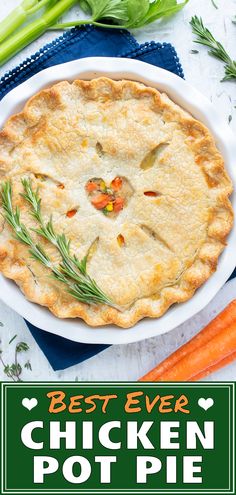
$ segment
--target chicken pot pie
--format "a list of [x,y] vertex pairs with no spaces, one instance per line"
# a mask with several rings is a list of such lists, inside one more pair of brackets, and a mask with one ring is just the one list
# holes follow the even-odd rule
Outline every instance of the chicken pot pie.
[[[59,318],[81,318],[92,326],[115,324],[121,327],[130,327],[143,317],[161,317],[172,304],[187,301],[216,269],[218,258],[226,244],[226,238],[232,227],[233,215],[229,196],[232,191],[232,185],[225,169],[223,160],[208,129],[163,94],[154,89],[132,81],[115,81],[105,78],[87,81],[62,82],[42,91],[29,100],[22,112],[10,118],[0,134],[0,178],[2,185],[11,182],[13,208],[18,208],[21,220],[30,233],[35,244],[40,243],[50,260],[50,266],[45,266],[31,256],[29,246],[21,242],[6,218],[6,210],[0,205],[0,269],[3,275],[15,281],[29,300],[47,307]],[[37,231],[37,220],[30,210],[30,205],[22,195],[24,191],[22,178],[30,182],[32,189],[40,198],[41,217],[46,224],[50,221],[58,235],[70,241],[70,259],[86,260],[86,272],[89,278],[107,297],[111,304],[81,302],[69,292],[61,281],[51,276],[50,267],[54,266],[61,270],[61,253],[55,245]]]

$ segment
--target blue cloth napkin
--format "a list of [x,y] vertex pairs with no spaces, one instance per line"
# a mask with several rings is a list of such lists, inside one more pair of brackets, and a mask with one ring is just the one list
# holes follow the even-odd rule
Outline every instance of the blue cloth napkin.
[[70,61],[86,57],[95,56],[106,56],[135,58],[168,70],[182,77],[184,77],[182,68],[175,50],[171,44],[150,42],[140,45],[128,31],[107,29],[103,30],[89,26],[85,26],[78,29],[73,29],[46,45],[33,55],[0,79],[0,100],[12,89],[38,72],[48,67]]
[[[25,60],[22,64],[6,74],[0,81],[0,100],[12,89],[38,72],[50,66],[81,58],[92,56],[112,56],[134,58],[168,70],[176,74],[181,77],[184,77],[182,68],[175,50],[171,44],[150,42],[140,45],[136,41],[129,32],[122,30],[104,30],[95,28],[91,26],[87,26],[79,29],[73,29],[67,32],[63,35],[41,49],[30,58]],[[100,352],[110,346],[104,345],[76,343],[71,341],[44,331],[26,322],[30,331],[41,349],[49,361],[54,370],[61,370],[81,362]],[[60,319],[57,324],[60,325]]]

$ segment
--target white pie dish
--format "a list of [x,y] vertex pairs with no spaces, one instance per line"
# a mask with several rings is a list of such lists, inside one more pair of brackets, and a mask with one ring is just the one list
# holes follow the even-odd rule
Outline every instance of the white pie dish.
[[[139,81],[165,92],[177,103],[207,125],[215,137],[217,145],[224,157],[227,169],[236,188],[236,172],[234,168],[234,158],[236,154],[236,145],[233,134],[227,125],[210,102],[190,85],[176,75],[142,62],[129,59],[107,58],[88,58],[52,67],[39,73],[10,92],[0,103],[0,128],[9,116],[21,110],[27,100],[41,89],[61,80],[86,79],[102,76],[106,76],[116,79],[129,79]],[[128,343],[151,337],[169,331],[185,321],[204,308],[226,281],[236,265],[235,245],[236,241],[236,227],[234,226],[228,240],[228,245],[220,258],[217,271],[195,294],[189,301],[171,308],[165,315],[158,319],[145,319],[138,323],[131,329],[123,329],[112,326],[106,326],[98,328],[91,328],[80,320],[59,320],[45,308],[27,301],[25,297],[14,283],[0,275],[0,298],[9,306],[33,324],[47,331],[79,342],[115,344]],[[236,193],[232,195],[233,207],[235,207]]]

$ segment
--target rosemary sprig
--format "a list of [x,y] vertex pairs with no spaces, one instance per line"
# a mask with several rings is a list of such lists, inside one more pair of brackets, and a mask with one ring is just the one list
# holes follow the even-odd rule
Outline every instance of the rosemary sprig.
[[52,269],[52,265],[49,258],[43,249],[41,245],[35,243],[25,225],[21,223],[20,216],[20,212],[18,207],[15,208],[15,212],[13,209],[12,202],[12,189],[11,184],[9,181],[2,185],[2,190],[1,194],[2,198],[2,205],[4,212],[4,216],[9,225],[11,226],[15,233],[15,237],[25,245],[29,246],[29,251],[32,256],[42,264],[48,268]]
[[51,219],[45,226],[41,214],[41,201],[37,193],[33,192],[30,181],[23,180],[24,192],[23,196],[32,206],[32,214],[40,225],[40,229],[34,229],[37,233],[41,235],[56,247],[59,251],[62,257],[62,262],[58,267],[54,265],[41,245],[35,242],[26,226],[21,221],[19,207],[13,209],[12,202],[12,187],[9,181],[2,185],[2,204],[4,211],[4,216],[9,225],[13,228],[15,236],[18,240],[29,247],[29,251],[33,258],[51,271],[54,277],[59,281],[66,286],[66,290],[75,298],[81,302],[89,304],[105,304],[111,306],[116,307],[97,285],[95,281],[86,273],[86,262],[85,258],[80,262],[77,258],[70,255],[70,243],[64,235],[57,235],[54,231]]
[[31,180],[27,179],[22,179],[22,184],[24,188],[24,192],[22,195],[26,201],[30,204],[31,208],[31,214],[35,220],[39,223],[40,229],[34,229],[36,233],[43,237],[57,248],[60,253],[62,257],[63,261],[62,272],[66,269],[70,270],[71,278],[73,278],[78,281],[78,276],[80,281],[82,276],[83,277],[87,278],[86,269],[87,259],[86,255],[80,262],[75,255],[71,257],[70,250],[70,241],[66,239],[65,234],[56,234],[52,223],[52,219],[47,223],[45,225],[41,212],[41,199],[39,196],[38,190],[34,191],[33,192]]
[[225,76],[222,81],[230,80],[232,79],[236,79],[236,61],[231,59],[231,58],[221,43],[215,39],[211,32],[205,27],[201,18],[195,16],[191,18],[190,25],[191,23],[193,33],[197,36],[195,42],[210,47],[209,54],[219,59],[225,63]]

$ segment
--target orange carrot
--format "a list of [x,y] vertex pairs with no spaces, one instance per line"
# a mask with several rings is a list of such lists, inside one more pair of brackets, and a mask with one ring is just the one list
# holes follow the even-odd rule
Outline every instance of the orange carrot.
[[119,191],[122,186],[122,182],[123,184],[122,178],[118,177],[116,177],[116,178],[112,180],[111,185],[111,186],[114,191]]
[[[191,339],[191,340],[181,347],[165,360],[152,370],[140,379],[140,381],[158,381],[161,376],[166,372],[174,367],[179,361],[192,352],[198,349],[200,349],[220,332],[229,326],[230,326],[234,321],[236,325],[236,300],[233,300],[229,305],[198,334]],[[198,373],[197,369],[194,375]]]
[[90,193],[98,189],[98,184],[94,182],[90,181],[92,182],[88,182],[86,185],[86,189],[88,193]]
[[151,197],[156,197],[158,194],[156,192],[152,191],[147,191],[143,193],[145,194],[143,195]]
[[202,379],[214,372],[230,364],[234,361],[236,360],[236,352],[234,352],[228,356],[217,363],[191,378],[191,381],[197,381]]
[[66,213],[66,215],[68,218],[72,218],[77,212],[77,209],[73,209],[71,210]]
[[191,381],[193,377],[202,372],[206,369],[213,366],[221,360],[226,358],[231,354],[236,351],[236,321],[222,330],[202,347],[196,349],[178,361],[175,366],[165,372],[159,376],[158,381]]
[[117,197],[114,202],[113,204],[114,208],[114,211],[117,212],[121,211],[123,209],[124,205],[124,199],[120,197]]
[[93,197],[91,201],[93,205],[96,209],[102,209],[108,204],[110,200],[110,196],[106,194],[99,194],[94,197]]
[[117,237],[117,241],[119,246],[122,247],[125,245],[125,240],[123,235],[121,234],[120,233]]

